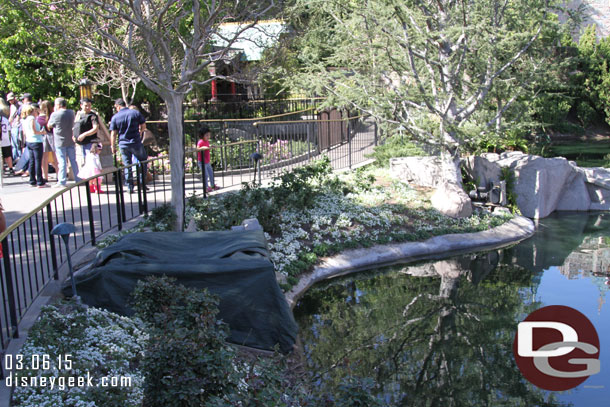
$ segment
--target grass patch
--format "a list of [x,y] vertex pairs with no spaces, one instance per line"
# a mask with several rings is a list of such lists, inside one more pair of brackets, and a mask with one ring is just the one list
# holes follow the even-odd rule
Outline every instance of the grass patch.
[[573,141],[553,142],[548,149],[548,155],[564,157],[569,160],[576,161],[577,165],[583,167],[603,167],[610,168],[610,140],[590,140],[588,141]]

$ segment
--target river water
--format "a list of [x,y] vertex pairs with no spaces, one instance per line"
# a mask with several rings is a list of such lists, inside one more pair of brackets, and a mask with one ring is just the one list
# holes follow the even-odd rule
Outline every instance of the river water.
[[[413,406],[610,406],[610,213],[565,213],[540,220],[535,236],[510,248],[421,263],[381,268],[327,281],[312,287],[293,309],[299,326],[302,345],[309,370],[323,381],[339,383],[350,378],[371,378],[374,386],[372,391],[388,405]],[[560,392],[542,390],[525,379],[517,367],[513,354],[513,343],[518,323],[532,312],[547,305],[565,305],[580,311],[592,322],[599,337],[601,371],[571,390]]]

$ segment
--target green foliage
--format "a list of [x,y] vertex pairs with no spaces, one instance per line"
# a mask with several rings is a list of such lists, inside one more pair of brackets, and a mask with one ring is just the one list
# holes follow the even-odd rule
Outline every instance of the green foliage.
[[375,159],[377,165],[384,167],[389,167],[390,158],[400,157],[421,156],[428,155],[413,142],[412,138],[407,135],[399,133],[385,139],[385,143],[375,147],[374,152],[371,157]]
[[573,78],[574,85],[577,86],[577,90],[576,95],[580,100],[578,105],[582,111],[587,109],[582,107],[581,104],[586,103],[591,107],[595,106],[600,111],[608,124],[610,121],[610,38],[607,37],[597,40],[595,25],[591,25],[585,29],[580,38],[577,47],[580,60],[579,67],[581,72]]
[[515,186],[515,177],[514,173],[512,169],[508,167],[502,167],[501,172],[500,179],[506,181],[506,188],[508,207],[512,213],[521,214],[517,204],[517,195],[514,190]]
[[[466,150],[477,146],[480,135],[494,130],[500,138],[506,135],[506,129],[532,120],[527,106],[544,84],[564,82],[558,67],[564,58],[555,58],[557,44],[566,28],[550,10],[556,3],[521,1],[512,1],[501,7],[486,1],[471,1],[466,9],[461,3],[388,2],[376,0],[336,0],[326,1],[296,0],[291,17],[297,30],[292,46],[297,55],[301,69],[287,76],[287,84],[314,94],[327,96],[327,105],[352,106],[371,113],[381,122],[402,128],[417,144],[444,151]],[[378,162],[386,163],[394,147],[407,149],[399,155],[411,155],[409,147],[397,141],[396,145],[378,149]],[[557,110],[543,113],[554,118],[570,109],[561,99],[558,107],[546,102],[543,107]],[[437,47],[438,38],[443,38],[443,47]]]
[[571,108],[570,102],[562,95],[547,93],[539,95],[531,101],[531,107],[534,115],[538,116],[538,119],[543,127],[552,126],[566,119],[567,115]]
[[266,231],[273,234],[280,232],[280,219],[279,214],[287,210],[303,210],[310,207],[318,195],[329,189],[343,192],[343,184],[334,177],[330,176],[332,170],[329,158],[325,157],[308,165],[284,173],[274,178],[272,185],[268,188],[260,188],[255,184],[245,184],[237,193],[229,194],[222,198],[221,208],[214,207],[215,203],[195,197],[189,198],[189,206],[200,215],[197,221],[198,228],[202,230],[219,230],[226,229],[239,224],[245,219],[255,216]]
[[502,134],[492,133],[488,133],[480,136],[478,145],[474,149],[476,153],[492,152],[501,153],[507,151],[521,151],[528,154],[529,147],[529,143],[524,132],[520,129],[516,128],[512,128],[507,130]]
[[60,46],[56,46],[55,39],[51,37],[40,27],[29,22],[25,14],[16,8],[9,5],[3,0],[0,4],[0,88],[4,96],[9,90],[19,94],[28,92],[33,95],[34,100],[45,99],[51,100],[60,95],[64,96],[72,106],[78,99],[78,89],[77,82],[82,77],[83,69],[72,61],[69,52]]
[[189,406],[198,407],[213,397],[235,391],[237,385],[232,362],[236,354],[225,342],[228,330],[216,319],[218,299],[203,290],[197,290],[174,284],[175,280],[166,277],[158,278],[150,277],[144,281],[140,281],[135,289],[133,306],[136,313],[146,324],[149,338],[142,366],[145,378],[144,395],[144,404],[153,407]]
[[554,142],[549,146],[548,150],[551,155],[564,157],[570,160],[576,161],[579,166],[586,167],[606,167],[610,166],[610,141],[606,140],[589,140],[587,141],[575,140],[559,142],[559,141]]
[[578,119],[584,128],[588,127],[599,119],[596,110],[592,107],[588,101],[581,101],[577,105],[576,110],[576,114]]
[[173,230],[173,226],[175,222],[176,218],[176,214],[171,204],[167,203],[154,208],[151,212],[141,223],[141,227],[147,227],[151,228],[153,232],[165,231],[169,231]]

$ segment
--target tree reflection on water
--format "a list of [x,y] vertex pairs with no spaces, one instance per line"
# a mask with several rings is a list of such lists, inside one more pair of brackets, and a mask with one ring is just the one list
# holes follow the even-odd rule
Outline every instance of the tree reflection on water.
[[396,267],[335,280],[309,291],[294,310],[300,325],[304,353],[310,370],[323,381],[338,384],[346,377],[369,377],[374,380],[376,393],[389,405],[423,406],[560,406],[554,395],[542,391],[531,385],[523,378],[514,361],[512,347],[517,322],[541,305],[533,302],[538,281],[535,273],[515,264],[513,256],[500,250],[476,256],[472,255],[406,267]]

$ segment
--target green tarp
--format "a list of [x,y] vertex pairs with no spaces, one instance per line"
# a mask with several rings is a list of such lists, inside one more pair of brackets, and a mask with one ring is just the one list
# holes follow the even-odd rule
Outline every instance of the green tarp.
[[[190,287],[205,288],[220,297],[218,317],[230,326],[229,342],[256,348],[272,350],[277,344],[284,353],[290,351],[295,343],[297,328],[287,302],[276,281],[273,265],[270,260],[263,231],[231,231],[180,233],[176,232],[136,233],[126,235],[113,245],[100,251],[91,267],[75,273],[77,292],[85,304],[106,309],[124,315],[130,315],[133,311],[129,308],[130,295],[139,280],[151,275],[158,276],[165,275],[176,278],[178,283]],[[63,291],[66,296],[71,295],[70,280],[64,283]]]

